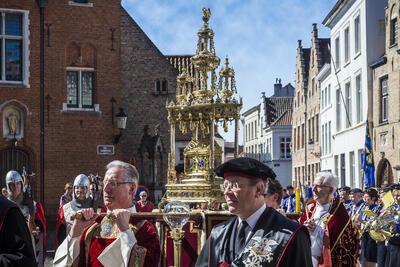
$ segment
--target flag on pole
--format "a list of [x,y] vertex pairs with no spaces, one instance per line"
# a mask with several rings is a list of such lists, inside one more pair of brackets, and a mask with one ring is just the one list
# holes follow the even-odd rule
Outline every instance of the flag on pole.
[[375,179],[374,175],[375,171],[372,152],[372,144],[369,129],[369,124],[367,119],[365,142],[364,149],[362,153],[362,157],[361,161],[362,165],[361,167],[363,175],[364,187],[364,188],[375,187]]

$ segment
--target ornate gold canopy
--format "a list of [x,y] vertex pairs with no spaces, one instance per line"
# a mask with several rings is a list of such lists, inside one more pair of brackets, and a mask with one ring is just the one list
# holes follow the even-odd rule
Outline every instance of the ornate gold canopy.
[[[236,90],[235,75],[234,69],[230,68],[228,58],[226,58],[224,67],[219,71],[219,80],[217,79],[216,70],[220,63],[220,58],[216,56],[214,44],[214,33],[208,24],[211,14],[210,8],[203,8],[203,25],[198,32],[198,40],[196,54],[191,58],[195,71],[194,77],[189,76],[187,70],[177,77],[177,84],[176,101],[167,102],[166,107],[168,111],[168,119],[170,126],[171,142],[169,156],[168,177],[166,201],[178,200],[189,202],[223,202],[223,195],[220,189],[222,178],[216,177],[214,171],[215,167],[222,163],[222,148],[216,143],[215,138],[218,123],[222,125],[225,132],[228,132],[228,123],[235,121],[235,158],[237,155],[239,122],[242,99],[235,99]],[[184,173],[178,178],[175,170],[175,145],[176,125],[182,134],[191,134],[191,140],[184,150]]]

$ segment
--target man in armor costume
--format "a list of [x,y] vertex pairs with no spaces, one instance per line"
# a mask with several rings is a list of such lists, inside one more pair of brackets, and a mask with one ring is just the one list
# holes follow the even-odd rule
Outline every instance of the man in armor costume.
[[29,230],[32,236],[34,247],[36,259],[38,266],[43,266],[44,264],[46,248],[46,222],[42,205],[38,202],[34,201],[31,195],[25,190],[27,186],[27,181],[28,177],[24,177],[25,181],[17,171],[11,170],[6,174],[6,184],[8,192],[8,199],[13,202],[18,206],[22,213],[28,225]]
[[56,230],[56,247],[63,241],[70,230],[74,221],[73,216],[77,211],[85,208],[89,208],[93,207],[93,199],[88,195],[90,194],[89,190],[90,182],[88,177],[83,174],[79,174],[74,180],[73,187],[72,200],[64,205],[59,209]]
[[81,209],[75,216],[76,218],[71,229],[66,238],[56,251],[54,259],[54,267],[77,266],[83,267],[112,266],[123,266],[127,267],[138,266],[158,266],[160,255],[160,245],[156,230],[152,224],[146,220],[134,219],[130,214],[136,212],[135,206],[132,203],[132,199],[135,194],[138,184],[139,175],[135,167],[127,163],[115,160],[107,165],[107,169],[103,183],[103,195],[104,203],[107,209],[107,215],[101,215],[95,214],[93,208],[85,209]]
[[306,228],[298,223],[288,219],[272,208],[266,206],[264,198],[267,178],[275,179],[275,173],[266,165],[254,159],[241,157],[226,162],[216,169],[216,174],[224,179],[223,188],[229,211],[237,216],[214,227],[196,262],[196,267],[217,266],[298,266],[311,267],[310,240]]
[[350,217],[341,201],[333,195],[338,185],[338,177],[329,172],[321,172],[316,175],[313,187],[314,197],[314,201],[308,204],[304,213],[300,220],[309,230],[311,237],[311,247],[313,262],[313,266],[356,266],[359,247],[358,241],[355,236],[355,230],[351,222]]

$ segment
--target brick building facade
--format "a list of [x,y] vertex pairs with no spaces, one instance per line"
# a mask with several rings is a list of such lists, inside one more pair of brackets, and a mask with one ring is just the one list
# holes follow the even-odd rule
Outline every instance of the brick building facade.
[[[10,169],[21,171],[25,165],[28,172],[37,174],[33,180],[35,197],[39,200],[43,197],[46,213],[52,220],[57,211],[59,196],[62,194],[64,183],[71,181],[79,173],[104,175],[105,165],[112,160],[117,159],[134,162],[141,172],[141,183],[152,186],[161,186],[166,176],[168,143],[169,137],[165,105],[168,98],[175,97],[176,78],[179,70],[169,63],[170,58],[163,55],[123,8],[120,1],[99,0],[95,1],[72,1],[68,0],[48,1],[44,14],[45,24],[44,34],[45,84],[44,179],[44,191],[39,193],[40,185],[40,86],[39,82],[40,36],[39,11],[37,1],[18,1],[6,0],[0,2],[0,9],[2,22],[7,33],[0,32],[0,41],[8,46],[5,49],[8,58],[1,56],[0,103],[0,115],[2,119],[0,147],[0,165],[1,185],[4,186],[5,173]],[[140,149],[146,126],[159,156],[153,164],[145,150]],[[118,143],[114,143],[115,137],[119,132],[114,117],[122,107],[128,116],[127,125]],[[99,145],[114,146],[114,155],[99,155],[97,149]],[[141,153],[145,159],[142,167],[140,159]],[[153,134],[155,127],[158,134]],[[15,139],[19,140],[15,147]]]
[[296,71],[296,87],[293,105],[293,112],[292,121],[293,129],[292,134],[293,138],[292,147],[292,177],[295,184],[299,181],[303,184],[312,183],[316,173],[320,171],[319,111],[320,109],[320,90],[318,81],[316,77],[324,64],[330,61],[329,51],[328,50],[329,38],[318,38],[318,32],[317,25],[313,23],[311,38],[311,48],[303,48],[300,40],[297,48]]

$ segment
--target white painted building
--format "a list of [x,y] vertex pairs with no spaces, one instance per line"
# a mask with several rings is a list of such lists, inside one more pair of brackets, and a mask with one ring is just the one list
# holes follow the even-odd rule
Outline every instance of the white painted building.
[[331,29],[331,73],[330,77],[332,110],[336,113],[331,119],[331,127],[332,135],[331,152],[333,159],[333,170],[340,178],[340,186],[346,185],[352,187],[362,187],[361,164],[361,153],[364,146],[367,117],[372,115],[372,86],[370,65],[373,61],[384,53],[385,33],[384,13],[387,2],[386,0],[338,0],[322,23]]
[[334,172],[334,160],[332,152],[332,132],[333,122],[335,115],[335,110],[333,104],[333,99],[331,83],[332,76],[331,75],[331,64],[325,64],[321,69],[318,74],[316,78],[320,84],[320,123],[320,127],[321,127],[319,131],[320,135],[320,149],[321,171],[327,171]]
[[291,156],[292,126],[292,107],[294,91],[294,87],[290,84],[283,87],[278,79],[274,87],[274,95],[267,98],[263,92],[260,102],[260,104],[250,109],[242,114],[243,132],[244,155],[250,157],[256,158],[273,169],[276,174],[278,179],[284,187],[292,183],[292,173],[291,169],[292,165]]

